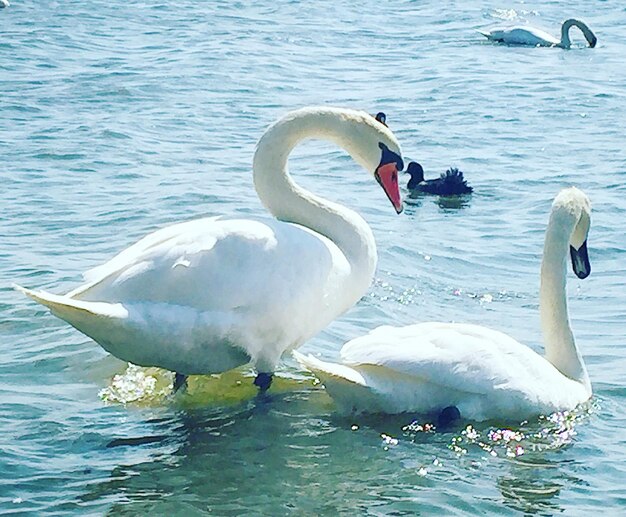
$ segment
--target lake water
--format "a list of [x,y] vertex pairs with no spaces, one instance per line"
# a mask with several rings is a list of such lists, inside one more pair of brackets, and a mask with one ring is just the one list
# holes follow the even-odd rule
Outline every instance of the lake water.
[[[618,1],[484,2],[347,1],[157,2],[15,1],[0,13],[0,355],[0,513],[64,515],[358,515],[543,514],[586,515],[601,508],[608,516],[626,512],[626,387],[626,145],[625,7]],[[541,347],[538,312],[538,271],[549,206],[558,189],[574,184],[590,195],[594,208],[589,247],[593,274],[583,282],[569,274],[570,318],[593,383],[594,397],[589,407],[507,428],[466,423],[446,432],[434,432],[418,417],[349,417],[337,415],[331,399],[287,356],[268,398],[256,399],[249,368],[216,378],[192,377],[188,394],[173,400],[167,393],[168,373],[129,367],[11,288],[11,282],[61,293],[81,283],[81,274],[147,233],[167,224],[206,215],[264,215],[251,183],[251,163],[255,144],[266,126],[290,109],[319,103],[386,112],[407,160],[420,160],[430,178],[454,165],[462,169],[476,193],[460,205],[435,198],[407,198],[405,212],[398,217],[380,190],[343,152],[327,144],[311,143],[298,148],[289,166],[303,186],[357,209],[372,226],[380,251],[375,284],[356,306],[300,349],[333,360],[344,342],[376,326],[434,320],[474,322],[503,330],[538,351]],[[526,21],[557,34],[560,22],[569,16],[584,19],[598,36],[598,47],[589,50],[578,32],[572,50],[508,47],[491,44],[472,29]]]

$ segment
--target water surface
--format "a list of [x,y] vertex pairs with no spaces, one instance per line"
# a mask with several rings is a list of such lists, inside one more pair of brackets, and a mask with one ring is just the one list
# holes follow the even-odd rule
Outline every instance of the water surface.
[[[360,515],[532,513],[582,515],[601,507],[611,516],[623,512],[626,450],[624,311],[626,304],[626,149],[624,5],[616,2],[446,2],[425,6],[412,1],[222,2],[16,1],[0,13],[0,237],[0,309],[0,512],[25,514]],[[476,194],[459,204],[431,197],[407,198],[405,214],[397,217],[378,186],[342,152],[327,144],[312,143],[297,149],[290,166],[299,182],[318,193],[357,209],[372,226],[379,246],[379,267],[374,285],[358,305],[301,348],[334,360],[343,342],[383,323],[400,325],[435,319],[478,323],[500,329],[539,351],[541,346],[537,300],[539,263],[550,202],[560,188],[574,184],[586,191],[595,207],[589,245],[593,273],[585,282],[569,277],[571,321],[596,393],[590,407],[502,430],[500,425],[470,425],[435,433],[420,417],[348,417],[337,415],[331,400],[287,357],[269,399],[255,399],[249,369],[218,378],[193,378],[188,396],[176,401],[167,396],[167,373],[132,369],[108,355],[93,342],[9,288],[12,282],[61,293],[79,284],[82,273],[149,232],[170,223],[207,215],[264,215],[253,189],[250,169],[255,143],[269,123],[289,110],[316,103],[385,111],[408,159],[418,159],[431,177],[454,165],[464,171]],[[572,50],[503,47],[489,43],[472,29],[505,23],[529,22],[557,34],[560,21],[573,16],[585,20],[598,36],[598,48],[588,50],[579,34]]]

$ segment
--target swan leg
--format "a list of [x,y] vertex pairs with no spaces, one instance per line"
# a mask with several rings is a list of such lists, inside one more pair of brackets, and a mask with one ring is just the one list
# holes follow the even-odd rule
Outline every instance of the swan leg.
[[175,376],[173,384],[173,392],[176,393],[181,389],[185,390],[187,387],[187,380],[188,376],[179,373],[175,373]]
[[456,406],[448,406],[441,411],[438,417],[438,427],[443,428],[449,427],[462,417],[459,410]]
[[259,372],[254,380],[253,384],[258,387],[261,393],[263,393],[268,390],[271,385],[273,377],[272,373]]

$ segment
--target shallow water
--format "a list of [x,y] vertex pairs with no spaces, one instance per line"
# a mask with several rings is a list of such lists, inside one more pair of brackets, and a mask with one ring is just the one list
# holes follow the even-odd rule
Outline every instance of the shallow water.
[[[623,373],[626,369],[624,308],[626,304],[626,151],[622,140],[626,130],[625,8],[618,2],[464,3],[442,2],[427,8],[415,2],[256,2],[252,8],[237,2],[16,2],[0,12],[0,173],[4,183],[0,191],[0,309],[0,513],[264,515],[360,514],[365,515],[527,513],[579,515],[602,507],[611,516],[623,511],[626,450]],[[98,346],[10,288],[12,282],[62,293],[79,284],[81,274],[147,233],[166,224],[203,215],[264,213],[252,187],[250,168],[255,142],[267,125],[287,110],[311,104],[332,104],[385,112],[407,158],[421,161],[429,178],[454,165],[464,171],[476,194],[457,203],[431,197],[407,198],[405,213],[397,217],[377,186],[341,150],[315,142],[299,148],[289,166],[302,185],[357,209],[372,225],[379,247],[379,267],[374,285],[357,306],[301,348],[334,359],[342,343],[380,324],[404,324],[435,319],[478,323],[498,328],[539,350],[541,341],[537,308],[538,269],[549,205],[559,188],[574,184],[585,190],[595,206],[589,245],[593,274],[584,282],[569,276],[571,321],[595,389],[589,407],[503,430],[497,423],[433,431],[422,418],[340,417],[323,391],[287,357],[269,398],[256,398],[247,369],[216,378],[192,378],[189,394],[172,400],[168,393],[169,376],[162,371],[129,369]],[[488,43],[472,29],[502,23],[531,22],[556,34],[560,20],[573,16],[583,18],[598,35],[598,47],[587,50],[578,34],[572,50],[503,47]]]

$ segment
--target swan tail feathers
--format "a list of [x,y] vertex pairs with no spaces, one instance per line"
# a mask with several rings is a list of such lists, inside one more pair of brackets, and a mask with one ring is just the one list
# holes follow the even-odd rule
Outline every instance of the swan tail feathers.
[[128,316],[126,309],[119,303],[114,304],[103,302],[88,302],[74,299],[67,296],[57,295],[41,291],[36,291],[14,284],[13,288],[29,297],[38,303],[48,308],[56,316],[64,320],[76,328],[88,334],[84,329],[87,323],[91,324],[94,319],[99,320],[122,319]]
[[343,383],[353,385],[366,386],[366,382],[362,375],[356,370],[348,366],[336,363],[325,362],[318,359],[311,355],[305,355],[293,350],[293,355],[300,365],[314,374],[318,379],[324,383],[330,381],[334,383]]

